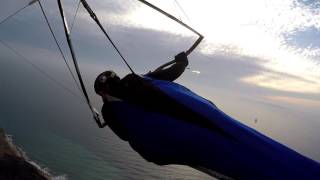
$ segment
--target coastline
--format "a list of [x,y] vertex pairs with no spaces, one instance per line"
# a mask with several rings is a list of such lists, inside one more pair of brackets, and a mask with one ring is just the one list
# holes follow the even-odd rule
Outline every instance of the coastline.
[[0,129],[0,179],[12,180],[16,179],[35,180],[51,180],[53,179],[50,174],[42,169],[37,165],[28,159],[25,155],[23,151],[13,144],[11,139],[10,136],[6,135],[5,130],[1,128]]

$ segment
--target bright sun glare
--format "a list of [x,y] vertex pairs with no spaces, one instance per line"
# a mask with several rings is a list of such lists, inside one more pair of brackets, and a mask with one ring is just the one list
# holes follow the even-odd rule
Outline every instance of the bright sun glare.
[[[320,93],[320,69],[316,62],[315,57],[320,56],[320,49],[313,49],[307,48],[301,49],[290,47],[285,40],[285,35],[291,34],[297,31],[306,29],[311,27],[315,27],[320,31],[320,10],[313,10],[306,6],[300,4],[295,0],[244,0],[240,1],[234,0],[208,0],[186,1],[178,1],[189,17],[182,16],[171,0],[165,1],[153,0],[152,3],[156,4],[179,17],[187,23],[192,23],[193,27],[205,35],[205,44],[200,49],[202,53],[208,54],[221,53],[253,57],[260,66],[264,67],[268,71],[241,79],[244,82],[268,88],[292,92],[309,93]],[[187,31],[177,30],[174,22],[167,21],[161,16],[156,16],[152,10],[144,6],[137,6],[136,10],[132,11],[126,15],[125,19],[132,23],[131,25],[158,30],[166,31],[172,33],[178,33],[187,36],[192,35]],[[144,19],[139,24],[135,23],[137,19]]]
[[[319,65],[320,47],[295,47],[287,43],[286,37],[309,28],[314,28],[320,31],[320,9],[313,9],[309,6],[301,4],[298,0],[221,0],[175,1],[179,3],[179,6],[174,0],[148,0],[152,3],[174,15],[193,27],[205,36],[205,40],[199,48],[200,52],[206,54],[221,54],[227,56],[249,56],[248,61],[252,61],[266,70],[256,74],[239,80],[243,82],[267,88],[290,92],[307,93],[320,93],[320,69]],[[126,13],[120,15],[107,14],[102,18],[110,23],[110,19],[118,19],[113,23],[141,28],[156,30],[188,37],[195,36],[191,32],[146,6],[134,1],[131,5],[130,10]]]

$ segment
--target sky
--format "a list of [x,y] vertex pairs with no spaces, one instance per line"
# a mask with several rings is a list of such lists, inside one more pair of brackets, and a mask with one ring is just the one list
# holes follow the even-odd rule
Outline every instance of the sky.
[[[320,126],[320,65],[320,2],[315,0],[214,0],[181,1],[167,0],[152,0],[151,2],[171,13],[203,34],[205,38],[198,48],[189,56],[190,67],[177,82],[186,86],[200,95],[209,99],[224,111],[241,122],[320,162],[320,134],[318,130]],[[198,36],[194,34],[162,15],[134,0],[88,0],[101,22],[135,71],[143,74],[172,59],[176,54],[189,48]],[[49,32],[37,3],[31,5],[12,18],[0,25],[0,39],[11,46],[50,76],[52,85],[70,89],[70,95],[79,98],[79,93]],[[101,107],[101,100],[93,92],[93,83],[96,76],[107,69],[113,69],[122,76],[130,72],[81,5],[73,25],[73,20],[77,7],[77,1],[64,0],[65,10],[72,34],[72,38],[79,63],[88,91],[96,106]],[[28,72],[44,76],[38,70],[1,44],[0,46],[2,68],[7,67],[7,71],[2,71],[1,76],[8,77],[21,74],[18,66],[28,67]],[[62,24],[55,1],[42,1],[50,22],[69,64],[71,60],[65,39]],[[30,2],[28,0],[6,0],[0,8],[0,21]],[[0,93],[4,96],[16,96],[8,91]],[[6,83],[12,88],[18,88],[14,83]],[[37,97],[34,93],[24,96]],[[57,95],[56,100],[65,100]],[[61,84],[53,82],[53,78]]]

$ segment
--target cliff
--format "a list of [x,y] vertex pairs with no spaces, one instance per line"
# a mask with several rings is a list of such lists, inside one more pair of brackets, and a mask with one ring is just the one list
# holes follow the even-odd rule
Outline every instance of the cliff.
[[50,180],[51,178],[46,174],[41,171],[41,170],[30,163],[28,161],[22,154],[14,145],[10,143],[3,129],[0,128],[0,179],[3,180],[22,180],[20,179],[29,180]]

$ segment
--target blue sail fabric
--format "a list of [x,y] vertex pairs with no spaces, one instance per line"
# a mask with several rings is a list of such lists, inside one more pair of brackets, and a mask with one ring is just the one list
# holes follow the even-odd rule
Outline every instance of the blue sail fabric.
[[147,77],[143,77],[167,95],[192,110],[201,115],[213,124],[221,129],[229,135],[227,136],[216,131],[176,119],[167,115],[155,112],[146,111],[142,108],[125,102],[118,102],[114,104],[114,109],[118,117],[122,122],[128,132],[129,141],[130,145],[146,159],[159,164],[182,164],[201,167],[211,170],[235,179],[255,180],[253,179],[300,180],[305,179],[312,180],[320,179],[320,165],[319,163],[304,156],[247,126],[225,114],[209,101],[199,96],[183,86],[172,82],[156,80]]

